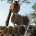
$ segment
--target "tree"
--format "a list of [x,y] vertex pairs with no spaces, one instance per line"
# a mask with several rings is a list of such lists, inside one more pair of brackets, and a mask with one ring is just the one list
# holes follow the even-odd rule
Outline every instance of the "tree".
[[35,10],[33,14],[32,12],[32,18],[34,19],[33,22],[34,23],[36,24],[36,4],[35,2],[32,6],[33,9]]
[[[31,3],[31,1],[29,0],[17,0],[20,2],[21,1],[25,3]],[[15,0],[7,0],[8,3],[10,3],[14,1]]]
[[34,3],[35,4],[31,7],[35,10],[36,13],[36,3]]
[[3,1],[6,1],[4,0],[0,0],[2,4]]
[[14,1],[12,0],[7,0],[8,3],[12,3]]

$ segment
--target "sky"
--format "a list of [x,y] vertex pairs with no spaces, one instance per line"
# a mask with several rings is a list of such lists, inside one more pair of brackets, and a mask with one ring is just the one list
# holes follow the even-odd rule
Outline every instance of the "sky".
[[36,1],[36,0],[32,0],[32,3],[35,3]]
[[[9,13],[10,4],[8,4],[6,0],[5,1],[4,3],[4,0],[2,4],[0,0],[0,26],[7,26],[5,24],[7,17]],[[32,3],[29,4],[25,3],[23,3],[21,4],[21,8],[19,12],[20,15],[24,16],[25,15],[29,15],[31,13],[32,9],[32,4],[33,4],[36,2],[36,0],[32,0]]]

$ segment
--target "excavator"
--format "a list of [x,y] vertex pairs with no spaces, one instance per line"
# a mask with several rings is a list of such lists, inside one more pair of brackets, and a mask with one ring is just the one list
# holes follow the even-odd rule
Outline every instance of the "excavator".
[[26,16],[22,16],[17,13],[20,11],[20,6],[19,1],[13,1],[15,2],[11,4],[9,12],[8,17],[6,21],[6,26],[8,26],[10,17],[12,12],[13,14],[11,18],[11,22],[15,23],[13,24],[16,25],[14,24],[20,25],[24,24],[22,25],[28,25],[29,21],[28,17]]
[[20,8],[19,2],[18,1],[14,1],[14,2],[15,3],[11,4],[8,16],[6,22],[6,26],[8,26],[11,14],[12,12],[14,17],[18,12],[19,12]]
[[[28,27],[27,27],[29,23],[29,20],[27,16],[22,16],[17,13],[20,11],[20,4],[19,4],[19,1],[16,0],[16,1],[13,2],[10,7],[9,13],[6,21],[6,26],[8,26],[9,24],[10,17],[12,12],[13,13],[13,16],[11,17],[11,22],[13,22],[15,26],[15,24],[17,24],[17,27],[14,27],[14,28],[18,29],[18,34],[20,32],[20,34],[24,34],[26,30],[26,32]],[[24,25],[26,25],[24,26]],[[19,27],[21,27],[19,28]],[[26,26],[26,27],[25,27]],[[26,28],[26,29],[25,29]],[[17,30],[16,31],[17,31]],[[24,32],[23,32],[24,31]]]

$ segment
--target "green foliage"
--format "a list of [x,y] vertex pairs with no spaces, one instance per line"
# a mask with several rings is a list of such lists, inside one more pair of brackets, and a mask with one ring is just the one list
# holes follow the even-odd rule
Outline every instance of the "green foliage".
[[31,7],[35,10],[36,10],[36,3],[34,3],[35,4]]
[[36,17],[36,13],[33,13],[31,14],[33,19],[34,18]]
[[[23,1],[21,2],[27,3],[31,3],[31,2],[26,0],[22,0]],[[15,0],[7,0],[8,3],[10,3],[14,1]],[[22,1],[20,0],[18,0],[20,1]]]
[[36,13],[32,13],[31,15],[32,15],[33,22],[31,22],[36,24]]
[[12,3],[14,1],[12,0],[7,0],[8,3]]
[[35,10],[34,13],[30,14],[32,15],[32,19],[34,19],[33,22],[34,23],[36,24],[36,4],[35,2],[32,6],[33,9]]

